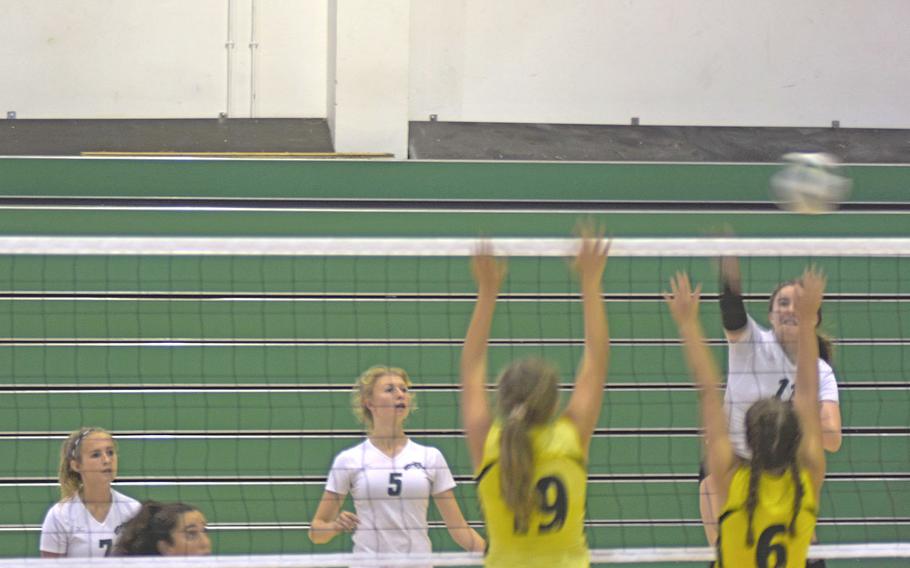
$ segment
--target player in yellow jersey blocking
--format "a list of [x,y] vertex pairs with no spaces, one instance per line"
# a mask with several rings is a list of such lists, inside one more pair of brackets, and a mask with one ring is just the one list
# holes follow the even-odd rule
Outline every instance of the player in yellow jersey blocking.
[[482,246],[472,264],[478,288],[477,302],[465,341],[461,360],[462,412],[466,437],[475,472],[488,535],[487,567],[562,568],[583,568],[590,565],[584,526],[588,448],[602,405],[609,350],[609,338],[601,284],[609,244],[586,229],[575,262],[582,292],[586,346],[570,401],[563,413],[558,413],[558,373],[546,362],[534,359],[517,360],[507,367],[498,380],[497,408],[492,414],[487,401],[487,348],[496,300],[506,264],[493,258],[489,249]]
[[822,299],[826,278],[812,266],[805,270],[796,288],[796,312],[799,344],[795,391],[791,404],[776,398],[759,400],[746,413],[746,440],[753,457],[746,465],[737,460],[732,447],[719,391],[720,375],[715,361],[706,345],[699,318],[700,285],[693,290],[686,273],[679,273],[670,281],[671,292],[666,299],[684,345],[686,361],[699,390],[701,413],[709,470],[719,476],[717,486],[723,506],[719,520],[719,537],[717,543],[717,567],[804,568],[816,520],[817,508],[825,471],[819,404],[818,343],[814,332]]

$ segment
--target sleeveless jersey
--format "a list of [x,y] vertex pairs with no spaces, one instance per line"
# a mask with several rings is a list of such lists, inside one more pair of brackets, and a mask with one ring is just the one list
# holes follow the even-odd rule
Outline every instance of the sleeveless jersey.
[[748,520],[746,506],[750,476],[749,466],[742,466],[734,473],[730,486],[726,503],[719,521],[719,536],[717,544],[717,568],[804,568],[812,535],[815,527],[817,511],[814,492],[809,474],[805,469],[799,473],[804,492],[793,537],[789,533],[796,488],[789,471],[779,476],[763,474],[759,482],[757,502],[753,518],[754,546],[748,547],[746,543]]
[[531,430],[530,434],[535,458],[532,484],[538,496],[538,507],[531,513],[528,532],[519,534],[515,530],[515,517],[503,499],[500,484],[500,443],[501,425],[498,421],[492,425],[485,442],[482,465],[476,475],[479,496],[488,533],[488,549],[485,563],[486,567],[571,568],[590,566],[584,525],[587,474],[585,460],[576,426],[569,419],[561,418],[555,422]]

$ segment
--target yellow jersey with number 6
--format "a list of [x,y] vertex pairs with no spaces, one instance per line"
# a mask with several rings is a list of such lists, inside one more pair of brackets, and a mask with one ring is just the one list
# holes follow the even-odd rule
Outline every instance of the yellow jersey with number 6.
[[746,505],[749,490],[750,470],[748,466],[742,466],[734,474],[730,484],[727,501],[719,520],[719,536],[717,544],[718,560],[715,565],[719,568],[805,568],[809,547],[816,523],[817,510],[815,496],[810,476],[806,470],[799,471],[804,493],[796,522],[795,535],[790,535],[789,528],[792,516],[796,487],[789,471],[781,475],[762,474],[758,487],[758,499],[753,518],[753,546],[747,546],[748,519]]
[[530,434],[535,460],[532,485],[538,496],[538,507],[531,515],[528,532],[516,533],[514,515],[504,502],[500,488],[500,442],[501,424],[497,422],[493,424],[485,441],[482,465],[476,473],[478,492],[487,528],[488,544],[485,566],[493,568],[510,568],[519,566],[531,568],[584,568],[590,565],[584,525],[587,471],[577,426],[565,417],[554,422],[531,430]]

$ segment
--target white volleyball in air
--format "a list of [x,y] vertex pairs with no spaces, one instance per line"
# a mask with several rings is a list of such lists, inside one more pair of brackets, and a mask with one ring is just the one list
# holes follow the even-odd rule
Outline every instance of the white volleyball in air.
[[821,214],[833,211],[849,196],[853,181],[843,174],[837,158],[827,153],[801,153],[795,152],[783,155],[784,167],[771,177],[771,189],[778,206],[789,211],[806,214]]

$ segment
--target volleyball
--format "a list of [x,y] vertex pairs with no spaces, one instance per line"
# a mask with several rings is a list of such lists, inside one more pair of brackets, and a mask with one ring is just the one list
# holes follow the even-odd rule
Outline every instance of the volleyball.
[[782,158],[785,164],[771,179],[771,188],[778,206],[789,211],[806,214],[821,214],[833,211],[848,197],[853,182],[842,174],[838,159],[828,153],[793,153],[785,154]]

